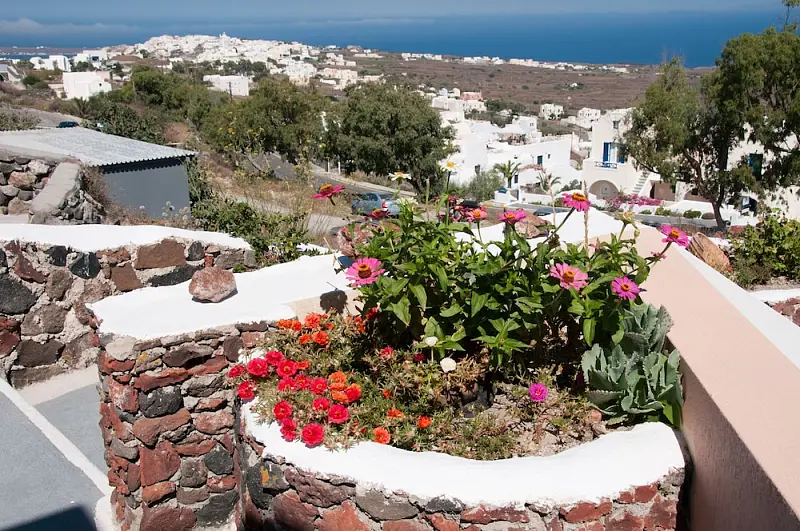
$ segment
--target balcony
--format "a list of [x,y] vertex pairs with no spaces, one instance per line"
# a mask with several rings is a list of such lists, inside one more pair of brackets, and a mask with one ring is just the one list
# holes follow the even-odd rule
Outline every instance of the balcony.
[[596,168],[611,169],[615,170],[619,167],[617,162],[604,161],[597,161],[594,163]]

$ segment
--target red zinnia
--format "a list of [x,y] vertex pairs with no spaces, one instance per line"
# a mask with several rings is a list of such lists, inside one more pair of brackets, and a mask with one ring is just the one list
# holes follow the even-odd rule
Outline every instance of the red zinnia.
[[273,411],[274,417],[277,421],[281,421],[291,416],[293,410],[291,404],[285,401],[280,401],[274,406]]
[[302,390],[308,389],[312,380],[308,376],[304,374],[299,374],[295,379],[295,384],[297,389]]
[[267,363],[271,366],[276,366],[282,362],[284,358],[283,354],[278,351],[272,350],[267,352],[264,357]]
[[287,378],[293,376],[297,371],[296,365],[293,361],[289,360],[283,360],[277,367],[276,371],[279,376],[283,378]]
[[382,427],[378,427],[373,430],[373,434],[375,442],[381,444],[388,444],[391,439],[390,435],[387,429]]
[[327,381],[323,378],[319,377],[312,380],[310,384],[310,389],[313,394],[318,395],[322,395],[327,389]]
[[312,334],[312,338],[315,343],[321,346],[326,346],[329,341],[328,334],[324,331],[317,331]]
[[314,329],[318,328],[320,324],[322,319],[328,317],[325,315],[316,313],[312,313],[305,317],[304,323],[305,327],[310,329]]
[[390,346],[387,346],[381,350],[379,356],[380,354],[381,359],[385,360],[389,360],[393,357],[394,353],[394,349]]
[[297,432],[294,430],[290,430],[284,427],[281,427],[280,432],[283,437],[286,441],[290,442],[294,441],[297,437]]
[[235,365],[229,370],[228,375],[229,378],[236,378],[241,376],[246,372],[246,368],[242,365],[240,364],[236,364],[238,365]]
[[351,403],[357,401],[361,396],[361,387],[357,384],[352,384],[345,389],[345,394],[347,398],[347,401]]
[[304,443],[308,446],[316,446],[323,442],[324,438],[324,428],[320,424],[312,423],[304,427],[301,433],[301,437]]
[[310,367],[310,363],[306,360],[301,360],[303,361],[296,362],[296,367],[298,371],[306,370]]
[[237,392],[239,397],[244,400],[251,400],[255,397],[255,393],[256,387],[253,381],[246,381],[241,383],[238,387]]
[[379,310],[375,307],[371,308],[369,308],[366,313],[366,320],[371,320],[378,316]]
[[255,358],[250,360],[247,366],[248,373],[252,376],[262,378],[268,375],[269,371],[269,366],[267,362],[264,358]]
[[290,417],[286,417],[283,421],[280,422],[282,428],[284,428],[291,431],[296,431],[296,423],[294,419]]
[[424,429],[428,428],[431,424],[431,422],[432,422],[430,418],[426,416],[420,416],[418,420],[417,425],[419,428]]
[[414,362],[420,362],[424,361],[425,357],[426,356],[422,353],[415,353],[412,358]]
[[312,408],[316,411],[326,411],[330,408],[331,404],[329,399],[320,397],[315,399],[312,403]]
[[305,345],[311,341],[311,334],[304,334],[299,337],[299,342],[301,345]]
[[328,414],[328,419],[330,423],[337,424],[341,424],[348,421],[350,417],[348,409],[344,406],[340,404],[336,404],[331,406]]
[[291,378],[284,378],[280,380],[277,385],[277,390],[280,391],[287,391],[285,390],[293,391],[297,389],[297,385],[294,379],[290,377]]

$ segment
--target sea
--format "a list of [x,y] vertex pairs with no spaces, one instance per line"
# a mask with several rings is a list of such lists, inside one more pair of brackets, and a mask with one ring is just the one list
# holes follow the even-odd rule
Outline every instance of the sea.
[[221,34],[245,38],[295,41],[318,46],[334,45],[341,46],[354,45],[383,51],[443,54],[459,56],[482,56],[602,64],[655,64],[679,56],[690,67],[712,66],[727,41],[743,32],[758,33],[769,27],[782,25],[782,13],[778,10],[765,11],[627,14],[611,13],[570,14],[426,17],[396,19],[240,21],[234,20],[163,22],[138,21],[107,34],[97,29],[84,32],[70,31],[60,36],[56,28],[45,37],[38,35],[0,36],[0,47],[22,46],[92,47],[116,44],[142,42],[156,35]]

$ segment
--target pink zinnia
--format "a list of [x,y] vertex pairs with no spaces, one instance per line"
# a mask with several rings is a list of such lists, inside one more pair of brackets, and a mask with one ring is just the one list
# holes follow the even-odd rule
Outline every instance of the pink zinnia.
[[543,402],[546,400],[548,393],[548,388],[544,384],[540,383],[532,383],[529,388],[529,394],[532,401],[539,403]]
[[687,247],[689,243],[687,235],[682,231],[679,228],[668,225],[662,225],[659,229],[659,231],[666,236],[662,241],[665,243],[675,243],[683,247]]
[[620,299],[635,300],[639,292],[640,294],[640,289],[638,285],[627,277],[617,277],[612,282],[612,292],[617,295]]
[[345,274],[347,279],[351,281],[351,285],[355,287],[374,283],[381,274],[386,271],[382,268],[382,264],[379,260],[372,258],[360,258],[348,268]]
[[284,359],[283,355],[280,351],[271,350],[264,355],[266,362],[271,366],[276,366],[281,363]]
[[575,192],[571,194],[567,193],[563,195],[563,202],[567,207],[574,208],[575,210],[584,212],[588,211],[590,206],[590,202],[586,195],[580,192]]
[[318,193],[311,196],[315,199],[330,199],[344,191],[345,187],[346,186],[340,185],[325,184],[319,187]]
[[468,221],[473,222],[479,221],[487,218],[488,215],[485,210],[485,207],[479,207],[481,208],[471,209],[466,212],[465,216]]
[[505,211],[498,214],[498,219],[504,222],[509,225],[514,225],[519,222],[525,219],[526,213],[522,209],[518,209],[514,211]]
[[551,267],[550,273],[551,277],[559,279],[561,287],[565,289],[573,288],[579,290],[587,285],[588,275],[579,269],[565,264],[558,264]]

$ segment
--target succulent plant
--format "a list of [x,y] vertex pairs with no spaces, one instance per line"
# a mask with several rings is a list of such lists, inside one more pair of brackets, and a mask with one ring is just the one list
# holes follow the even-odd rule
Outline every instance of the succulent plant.
[[624,335],[619,344],[604,348],[596,344],[582,356],[582,368],[588,388],[587,397],[598,409],[611,417],[610,423],[630,422],[643,417],[650,420],[663,419],[676,426],[680,426],[680,411],[683,400],[679,365],[680,357],[677,349],[670,352],[664,349],[665,339],[673,321],[664,307],[657,309],[651,305],[644,304],[633,307],[623,321]]

